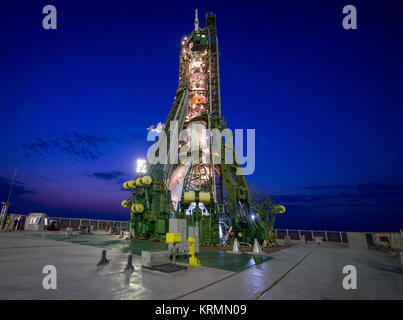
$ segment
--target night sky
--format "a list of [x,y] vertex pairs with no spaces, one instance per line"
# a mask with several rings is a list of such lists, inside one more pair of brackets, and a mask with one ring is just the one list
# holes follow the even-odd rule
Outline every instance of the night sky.
[[[177,89],[180,38],[193,31],[194,9],[198,8],[202,28],[206,11],[217,15],[220,58],[222,113],[231,129],[256,129],[256,171],[248,179],[288,209],[276,221],[276,228],[318,229],[354,231],[396,231],[403,228],[403,151],[402,128],[403,74],[403,1],[353,1],[250,1],[77,1],[19,1],[3,2],[0,7],[0,146],[0,199],[5,202],[14,169],[19,168],[9,213],[45,212],[51,216],[129,219],[129,212],[119,204],[129,196],[120,183],[135,176],[135,159],[145,157],[151,143],[146,141],[147,127],[165,121]],[[42,8],[48,4],[56,5],[58,15],[58,30],[42,29]],[[342,7],[348,4],[356,5],[358,15],[358,30],[344,30]]]

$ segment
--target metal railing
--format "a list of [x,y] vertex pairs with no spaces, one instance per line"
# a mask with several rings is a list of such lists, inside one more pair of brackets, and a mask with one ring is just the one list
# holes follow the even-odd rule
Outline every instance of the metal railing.
[[61,229],[69,227],[72,228],[91,227],[92,229],[99,230],[103,229],[114,228],[122,230],[128,229],[128,221],[111,220],[101,219],[74,218],[56,217],[47,217],[51,220],[55,220]]
[[347,232],[339,231],[335,231],[313,230],[306,230],[284,229],[274,229],[275,234],[277,239],[285,239],[288,235],[290,240],[302,240],[304,235],[306,241],[314,241],[314,237],[321,237],[324,242],[344,243],[348,243]]
[[[317,237],[321,238],[324,243],[332,243],[344,246],[349,245],[348,232],[342,231],[312,230],[284,229],[274,229],[275,238],[279,240],[301,241],[303,239],[308,242],[313,242]],[[89,227],[93,230],[110,230],[110,228],[114,228],[120,231],[126,231],[129,227],[129,221],[100,219],[80,218],[56,217],[48,217],[49,220],[56,221],[60,229],[64,229],[69,227],[75,229],[79,229],[83,227]],[[369,247],[386,247],[392,250],[401,251],[403,250],[403,231],[398,232],[357,232],[366,236],[366,241]],[[376,241],[380,236],[389,238],[386,243],[380,243]],[[26,218],[29,217],[27,215],[11,214],[9,216],[18,216]]]
[[[276,239],[283,240],[297,241],[304,239],[308,242],[313,242],[316,236],[317,237],[321,238],[322,242],[345,246],[351,245],[351,244],[348,238],[348,232],[342,231],[309,230],[281,229],[274,229]],[[395,251],[403,251],[403,231],[398,232],[352,232],[349,234],[362,234],[362,237],[365,238],[368,248],[385,249]],[[384,238],[384,240],[380,242],[380,238]]]
[[[60,217],[50,217],[49,215],[48,219],[51,220],[56,221],[60,229],[64,229],[69,227],[75,229],[79,229],[82,227],[91,227],[92,230],[100,230],[104,229],[105,230],[111,228],[115,228],[119,230],[128,230],[129,221],[114,220],[100,219],[78,218]],[[13,220],[14,215],[24,219],[24,223],[26,223],[26,219],[28,219],[28,215],[23,215],[11,213],[10,215]]]

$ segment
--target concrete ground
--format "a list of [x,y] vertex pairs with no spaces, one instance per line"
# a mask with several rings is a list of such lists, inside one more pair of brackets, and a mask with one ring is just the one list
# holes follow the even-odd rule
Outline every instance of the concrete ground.
[[[262,295],[261,299],[267,300],[284,299],[346,299],[350,300],[365,299],[403,299],[403,270],[400,265],[399,256],[374,250],[362,249],[319,247],[309,254],[296,268],[291,271],[275,286]],[[342,285],[343,279],[347,274],[342,273],[343,267],[347,265],[352,265],[356,267],[357,279],[357,289],[345,290]]]
[[[100,268],[96,266],[100,258],[102,249],[95,247],[34,237],[24,232],[0,232],[0,299],[264,299],[403,299],[403,274],[398,257],[378,251],[331,247],[319,247],[311,245],[298,245],[269,254],[274,258],[259,265],[253,266],[241,272],[234,272],[201,266],[192,267],[185,271],[174,274],[159,274],[140,269],[140,256],[133,256],[133,264],[136,270],[132,273],[123,273],[127,260],[127,254],[118,251],[108,250],[109,264]],[[41,269],[46,265],[54,265],[57,270],[57,290],[43,290],[42,281],[45,276]],[[342,280],[346,275],[341,272],[345,265],[354,265],[357,270],[357,290],[345,290],[342,286]]]

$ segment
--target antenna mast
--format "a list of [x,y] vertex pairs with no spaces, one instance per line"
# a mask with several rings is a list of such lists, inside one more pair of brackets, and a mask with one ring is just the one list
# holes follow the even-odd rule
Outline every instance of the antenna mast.
[[195,28],[195,31],[198,31],[199,29],[199,24],[198,15],[198,11],[199,10],[195,9],[195,20],[194,24]]
[[2,207],[0,217],[0,230],[4,229],[4,228],[6,221],[8,210],[9,207],[11,203],[10,201],[12,192],[13,186],[16,180],[17,170],[18,169],[15,169],[12,181],[11,182],[10,188],[7,201],[6,202],[2,202]]
[[17,171],[17,167],[14,172],[13,178],[11,183],[8,197],[7,202],[9,202],[11,197],[13,186],[16,180]]

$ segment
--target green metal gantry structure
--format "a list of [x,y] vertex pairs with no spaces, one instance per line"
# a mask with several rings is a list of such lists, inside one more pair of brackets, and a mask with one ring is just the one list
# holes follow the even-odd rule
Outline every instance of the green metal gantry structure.
[[[174,149],[184,160],[159,162],[150,164],[147,171],[139,174],[135,179],[124,183],[124,188],[130,190],[131,194],[130,198],[122,202],[123,206],[131,209],[130,225],[135,237],[139,238],[164,240],[169,227],[169,218],[185,218],[188,226],[199,226],[199,239],[202,244],[220,244],[219,229],[220,217],[226,217],[230,220],[229,233],[241,242],[252,243],[256,237],[260,242],[269,243],[273,241],[273,233],[274,215],[286,212],[284,206],[279,205],[256,187],[247,183],[244,175],[236,174],[241,169],[230,138],[226,139],[221,135],[216,142],[221,152],[217,161],[214,157],[213,139],[208,139],[205,145],[197,149],[199,159],[208,158],[207,163],[201,162],[194,164],[190,161],[189,140],[180,140],[169,134],[174,129],[194,129],[196,125],[202,126],[210,132],[214,131],[223,132],[227,127],[226,122],[221,113],[218,43],[216,25],[216,16],[212,13],[206,13],[206,24],[204,28],[200,28],[196,9],[195,29],[191,34],[183,37],[181,41],[181,50],[179,62],[179,84],[173,104],[159,135],[158,144],[166,144],[167,153]],[[232,163],[225,162],[228,143],[231,151]],[[155,156],[164,158],[159,147]]]

